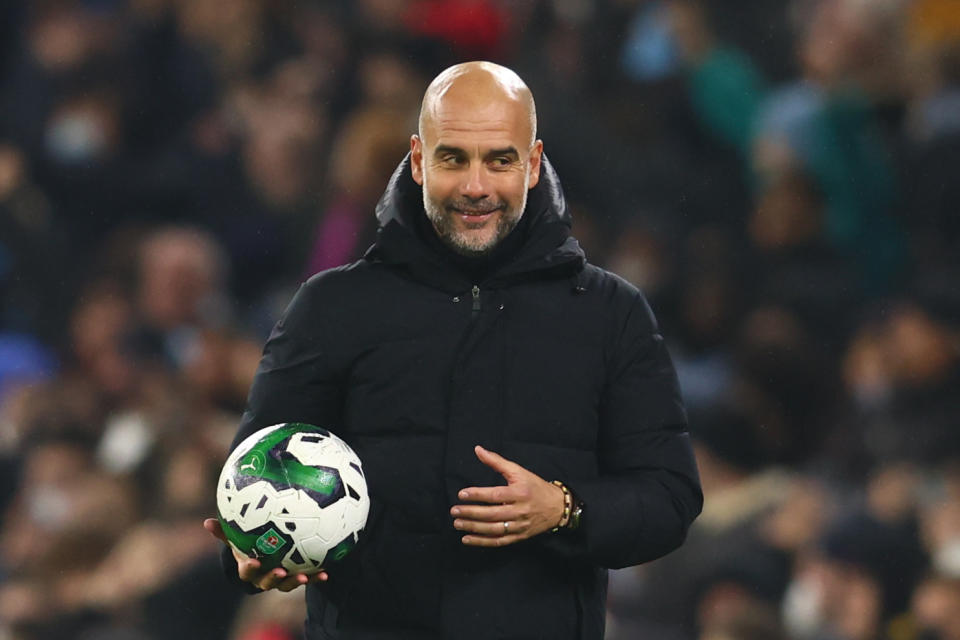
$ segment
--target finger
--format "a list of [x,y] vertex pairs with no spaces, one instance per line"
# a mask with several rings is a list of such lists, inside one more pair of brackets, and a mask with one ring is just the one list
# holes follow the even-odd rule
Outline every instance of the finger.
[[256,584],[262,579],[265,573],[258,560],[245,559],[238,559],[238,574],[241,580]]
[[278,583],[275,588],[280,591],[284,592],[288,592],[305,585],[309,582],[309,576],[302,574],[294,574],[296,575],[289,576]]
[[522,536],[511,534],[506,536],[498,536],[492,537],[488,536],[470,535],[463,536],[461,540],[464,545],[483,547],[501,547],[516,543],[524,539]]
[[215,518],[208,518],[203,521],[203,527],[215,537],[225,543],[227,540],[226,536],[222,530],[219,520]]
[[508,504],[517,500],[518,496],[517,490],[508,486],[502,486],[490,487],[471,487],[463,489],[458,493],[458,497],[462,500],[468,500],[474,502],[482,502],[494,504]]
[[261,572],[261,562],[257,559],[249,557],[238,549],[231,543],[229,543],[233,556],[238,566],[238,573],[241,579],[248,582],[254,582],[259,579]]
[[479,445],[475,445],[475,453],[480,461],[500,473],[508,482],[519,473],[526,470],[523,467],[505,458],[494,452],[485,449]]
[[261,563],[258,559],[252,558],[244,554],[231,544],[230,546],[235,560],[237,562],[238,574],[241,580],[256,584],[262,578],[264,573]]
[[310,582],[315,583],[320,583],[325,582],[329,580],[329,574],[322,570],[313,576],[312,575]]
[[490,522],[519,520],[521,515],[515,505],[498,505],[456,505],[450,509],[450,515],[456,517],[471,520],[476,520]]
[[288,578],[288,575],[285,569],[279,567],[272,570],[260,579],[253,583],[261,589],[265,591],[277,588],[284,580]]
[[[488,537],[500,537],[524,533],[528,527],[528,523],[524,522],[516,521],[484,522],[469,520],[458,519],[454,521],[454,528],[462,531]],[[507,522],[508,528],[504,528],[504,522]]]

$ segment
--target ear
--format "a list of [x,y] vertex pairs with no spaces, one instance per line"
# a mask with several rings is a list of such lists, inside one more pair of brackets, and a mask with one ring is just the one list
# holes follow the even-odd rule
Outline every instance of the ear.
[[537,185],[539,181],[543,144],[542,140],[538,139],[534,144],[531,150],[529,158],[529,189],[531,189]]
[[410,139],[411,149],[411,169],[413,180],[419,185],[423,186],[423,146],[422,141],[417,134],[413,134]]

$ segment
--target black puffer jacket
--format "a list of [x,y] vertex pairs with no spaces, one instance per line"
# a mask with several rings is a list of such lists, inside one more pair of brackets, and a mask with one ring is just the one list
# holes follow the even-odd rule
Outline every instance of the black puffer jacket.
[[[329,427],[352,445],[363,462],[373,504],[363,542],[323,587],[308,587],[307,638],[395,638],[593,640],[603,636],[606,569],[643,563],[676,549],[701,507],[702,498],[674,370],[647,303],[637,289],[618,277],[588,264],[570,232],[571,222],[556,175],[545,160],[539,185],[531,190],[525,215],[530,216],[527,240],[516,256],[482,282],[470,282],[441,261],[413,232],[413,216],[424,216],[420,188],[413,182],[407,159],[396,171],[376,211],[381,227],[377,243],[360,262],[317,274],[301,287],[268,341],[235,444],[258,428],[279,422],[300,421]],[[464,547],[448,513],[461,487],[504,484],[502,477],[478,462],[472,448],[478,443],[548,479],[563,479],[586,504],[582,526],[577,532],[546,533],[525,542],[498,549]]]

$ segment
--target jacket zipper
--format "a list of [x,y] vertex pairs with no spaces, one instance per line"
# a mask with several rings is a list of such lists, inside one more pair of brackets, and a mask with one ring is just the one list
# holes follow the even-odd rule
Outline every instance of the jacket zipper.
[[478,285],[474,285],[471,290],[473,303],[472,306],[472,317],[476,317],[481,309],[480,290]]

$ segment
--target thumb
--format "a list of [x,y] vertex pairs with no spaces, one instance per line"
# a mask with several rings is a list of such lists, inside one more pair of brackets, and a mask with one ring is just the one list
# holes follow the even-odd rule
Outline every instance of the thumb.
[[223,542],[227,542],[226,536],[222,530],[219,520],[215,518],[208,518],[203,521],[203,527],[215,537]]
[[485,449],[479,445],[475,445],[475,452],[479,460],[486,465],[501,474],[509,483],[511,480],[522,467],[494,452]]

